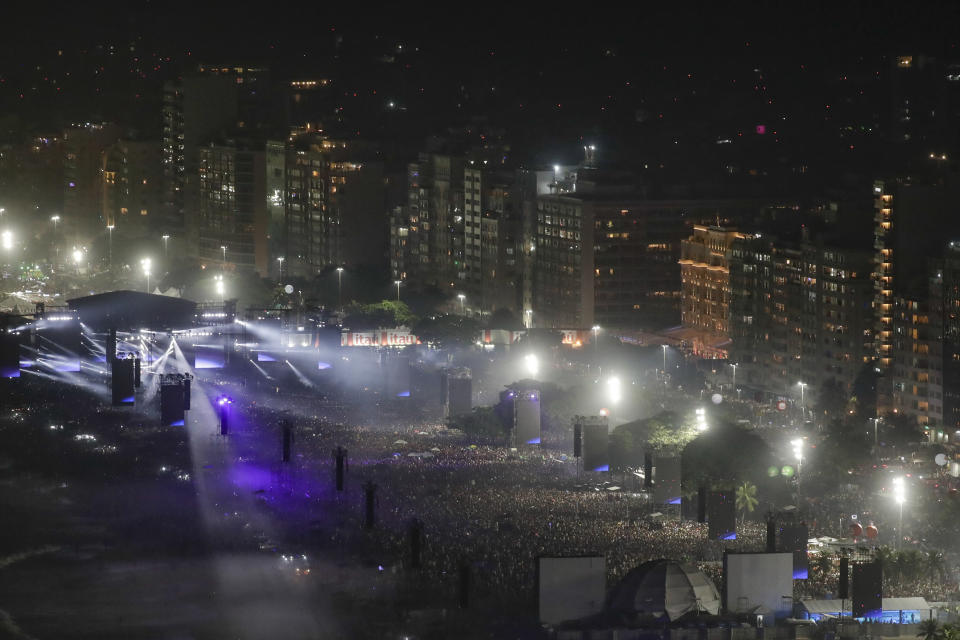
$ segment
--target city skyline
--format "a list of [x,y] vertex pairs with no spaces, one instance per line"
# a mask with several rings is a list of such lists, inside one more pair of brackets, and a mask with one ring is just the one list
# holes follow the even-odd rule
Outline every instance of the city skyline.
[[910,637],[953,640],[960,620],[960,217],[960,3],[794,5],[462,6],[193,5],[150,2],[15,7],[0,43],[0,513],[0,636],[29,638],[500,638],[687,637],[695,629],[716,639]]

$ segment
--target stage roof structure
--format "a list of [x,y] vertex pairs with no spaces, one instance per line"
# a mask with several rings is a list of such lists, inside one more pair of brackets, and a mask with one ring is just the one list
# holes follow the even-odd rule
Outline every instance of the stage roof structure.
[[122,331],[133,331],[144,329],[155,331],[166,331],[189,328],[193,325],[197,303],[186,299],[126,290],[122,290],[71,299],[67,301],[68,306],[77,312],[81,322],[96,331],[106,331],[112,328]]

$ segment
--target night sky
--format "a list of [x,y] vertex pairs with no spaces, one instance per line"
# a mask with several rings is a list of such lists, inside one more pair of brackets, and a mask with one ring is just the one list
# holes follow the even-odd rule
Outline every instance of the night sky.
[[[717,139],[741,137],[762,123],[769,128],[768,149],[743,149],[750,154],[791,155],[790,165],[857,149],[834,135],[842,126],[869,127],[881,119],[888,102],[890,59],[906,53],[960,61],[957,3],[854,3],[838,8],[831,3],[782,3],[779,8],[639,4],[628,10],[557,6],[478,5],[467,12],[409,4],[373,9],[273,3],[255,6],[148,2],[139,7],[70,3],[53,8],[21,6],[0,44],[0,136],[22,124],[39,131],[57,130],[70,121],[109,120],[133,126],[146,136],[158,134],[162,82],[200,63],[268,65],[275,81],[300,77],[333,78],[346,130],[353,134],[416,139],[483,118],[490,126],[503,127],[532,162],[576,161],[575,152],[586,139],[603,144],[620,162],[658,163],[703,155]],[[403,106],[402,115],[383,116],[387,100]],[[869,158],[869,140],[860,145]]]

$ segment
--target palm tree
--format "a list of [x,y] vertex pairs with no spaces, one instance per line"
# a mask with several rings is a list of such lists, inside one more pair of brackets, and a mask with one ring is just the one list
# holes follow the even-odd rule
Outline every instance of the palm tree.
[[939,636],[940,640],[960,640],[960,628],[954,624],[944,624],[940,631]]
[[941,635],[938,621],[934,619],[925,619],[919,625],[919,632],[917,637],[923,640],[940,640]]
[[945,567],[943,554],[935,551],[930,551],[927,555],[925,565],[931,579],[935,580],[938,579],[943,580],[945,577]]
[[895,571],[895,562],[896,564],[895,552],[888,546],[884,546],[876,549],[874,557],[881,565],[885,576],[888,574],[892,576]]
[[745,480],[736,490],[736,499],[735,506],[742,514],[742,524],[745,520],[747,513],[752,513],[759,503],[757,496],[757,486]]
[[904,580],[911,581],[920,579],[924,574],[928,568],[928,558],[921,552],[917,550],[907,550],[899,553],[899,571],[900,577]]
[[834,568],[833,555],[826,553],[820,553],[816,560],[814,566],[823,581],[825,581],[827,577],[834,573]]

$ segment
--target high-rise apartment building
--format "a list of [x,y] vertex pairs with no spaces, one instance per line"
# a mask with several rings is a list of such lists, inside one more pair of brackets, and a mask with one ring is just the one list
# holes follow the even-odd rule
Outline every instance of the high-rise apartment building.
[[509,149],[500,130],[488,130],[474,122],[444,138],[427,141],[429,150],[420,153],[416,161],[407,165],[404,204],[390,213],[390,269],[393,279],[403,281],[412,289],[438,289],[466,313],[483,317],[498,309],[508,309],[529,323],[531,319],[532,221],[536,194],[550,192],[548,185],[557,183],[556,171],[531,171],[508,168]]
[[329,78],[315,77],[293,79],[284,86],[285,99],[284,104],[284,117],[288,127],[305,127],[309,125],[315,129],[320,127],[325,119],[329,119],[336,106],[333,90],[333,83]]
[[519,316],[522,310],[523,228],[521,214],[516,205],[518,200],[516,176],[513,172],[487,169],[481,162],[469,161],[464,169],[464,274],[462,290],[466,297],[466,306],[483,316],[499,309],[507,309]]
[[4,207],[10,210],[62,211],[65,192],[63,173],[65,159],[62,136],[58,134],[37,134],[16,141],[10,140],[0,142],[0,193],[4,194]]
[[159,141],[122,139],[106,149],[101,155],[102,169],[102,217],[106,224],[114,226],[114,235],[131,237],[144,235],[159,228],[161,221],[161,177],[160,146]]
[[463,207],[464,223],[463,278],[462,289],[474,305],[478,304],[481,297],[483,269],[482,232],[484,213],[489,210],[488,185],[490,174],[485,172],[482,164],[477,165],[474,160],[466,163],[464,170]]
[[699,329],[724,337],[729,337],[729,309],[730,288],[729,257],[734,240],[745,236],[730,229],[694,224],[692,236],[680,242],[680,263],[682,287],[681,316],[683,326]]
[[[941,292],[930,282],[938,268],[950,253],[942,238],[960,237],[960,221],[955,212],[960,196],[960,182],[950,175],[934,172],[924,176],[874,182],[874,266],[877,364],[881,376],[878,382],[878,409],[880,413],[898,412],[914,416],[923,424],[939,424],[945,417],[945,396],[950,393],[942,360],[949,356],[943,331],[945,319],[940,320]],[[949,310],[944,307],[942,314],[948,316]]]
[[699,205],[682,202],[612,198],[601,197],[594,204],[594,233],[595,321],[602,326],[629,329],[661,329],[677,325],[680,321],[681,279],[679,264],[681,241],[689,235],[691,223],[699,219],[693,211]]
[[267,236],[268,225],[266,187],[266,166],[264,145],[254,140],[232,139],[219,144],[210,144],[200,148],[198,173],[199,181],[199,206],[197,220],[197,236],[198,256],[202,263],[220,265],[224,268],[257,273],[265,278],[269,273],[269,254]]
[[533,248],[532,316],[536,327],[559,327],[576,328],[589,327],[595,324],[594,285],[594,211],[588,202],[571,195],[547,195],[537,198],[536,225]]
[[63,178],[64,182],[63,216],[83,237],[90,238],[103,233],[107,223],[103,216],[103,176],[102,154],[119,140],[123,132],[121,126],[105,123],[86,123],[66,128],[63,138],[64,168]]
[[201,147],[230,135],[244,123],[244,118],[256,118],[256,109],[251,107],[251,91],[255,96],[261,81],[257,72],[246,73],[246,68],[200,66],[197,70],[165,84],[163,98],[161,148],[163,179],[164,221],[161,229],[166,233],[186,235],[188,239],[188,253],[196,255],[197,219],[199,204],[199,157]]
[[[943,328],[938,292],[933,292],[913,300],[900,298],[896,301],[893,325],[894,340],[893,349],[893,363],[887,373],[892,387],[891,405],[896,412],[914,417],[920,425],[940,425],[943,421]],[[931,283],[931,288],[936,290],[939,280],[935,278]]]
[[377,148],[360,141],[335,140],[316,134],[295,135],[288,143],[284,171],[285,187],[283,199],[284,217],[281,245],[285,272],[305,276],[315,275],[328,267],[386,264],[389,234],[382,163]]
[[[427,153],[421,153],[417,162],[409,164],[407,172],[407,202],[399,228],[407,228],[406,245],[407,256],[403,270],[412,286],[420,288],[434,286],[449,294],[455,293],[463,287],[467,278],[465,259],[464,178],[465,160],[461,156]],[[399,231],[393,231],[391,236],[398,237]],[[395,278],[399,270],[394,268]]]
[[884,181],[876,181],[873,186],[874,204],[874,248],[875,254],[873,276],[874,280],[875,340],[877,363],[881,377],[878,387],[878,410],[882,412],[892,407],[891,389],[889,383],[889,372],[893,362],[893,325],[895,297],[893,289],[894,232],[893,228],[894,220],[893,212],[894,198],[892,191]]
[[754,205],[742,200],[660,200],[647,198],[634,186],[632,175],[580,167],[572,173],[562,169],[551,186],[553,193],[537,196],[533,237],[531,293],[532,317],[535,326],[568,326],[588,328],[594,324],[617,329],[654,331],[680,325],[682,289],[681,266],[681,243],[689,238],[693,227]]
[[265,144],[265,159],[266,171],[265,184],[267,203],[268,234],[270,261],[270,273],[279,279],[288,272],[283,265],[286,259],[287,250],[286,239],[285,197],[286,187],[286,163],[287,159],[286,142],[281,140],[268,140]]
[[941,322],[943,340],[941,349],[942,367],[942,407],[943,425],[951,431],[951,440],[955,440],[960,434],[955,434],[960,428],[960,240],[950,242],[943,261],[935,273],[935,281],[939,286],[939,311]]
[[849,394],[858,375],[873,364],[874,344],[872,253],[865,249],[826,244],[820,240],[791,243],[764,236],[746,234],[735,239],[730,252],[730,359],[738,364],[738,383],[757,392],[800,398],[801,382],[807,406],[815,402],[817,393],[824,385],[837,385]]
[[594,324],[621,329],[659,329],[678,324],[680,316],[681,283],[679,261],[680,242],[689,234],[691,219],[688,214],[698,203],[647,200],[630,194],[579,191],[569,194],[538,197],[533,273],[533,315],[536,326],[572,327],[587,328]]

